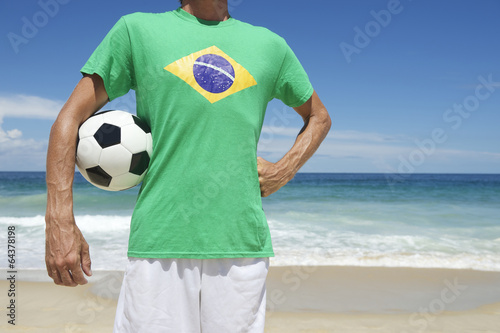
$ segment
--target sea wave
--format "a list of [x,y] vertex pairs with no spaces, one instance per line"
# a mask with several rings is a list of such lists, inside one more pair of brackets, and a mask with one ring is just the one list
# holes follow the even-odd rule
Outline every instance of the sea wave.
[[[453,234],[413,234],[409,233],[395,234],[374,233],[367,229],[366,233],[337,229],[329,230],[324,225],[307,223],[293,223],[284,219],[269,219],[269,223],[276,257],[271,259],[272,265],[323,265],[440,268],[467,269],[500,271],[500,243],[497,238],[487,239],[476,238],[466,234],[461,235]],[[76,215],[76,222],[90,246],[93,269],[124,269],[127,259],[126,254],[129,234],[130,216],[108,215]],[[45,244],[45,227],[44,216],[37,215],[30,217],[0,217],[0,234],[0,243],[5,244],[8,226],[16,226],[17,268],[44,268]],[[5,262],[0,264],[0,268],[6,266]]]
[[[128,233],[131,216],[105,215],[75,215],[75,221],[82,232],[96,233],[105,232],[111,232],[119,230],[127,231]],[[0,226],[11,226],[11,225],[22,228],[45,227],[45,217],[41,215],[35,215],[37,216],[25,217],[0,217]]]
[[493,254],[483,255],[461,254],[451,255],[440,253],[390,253],[363,251],[358,252],[349,250],[327,251],[323,249],[296,249],[292,250],[275,247],[275,257],[271,259],[271,264],[277,266],[349,266],[372,267],[392,267],[425,268],[460,269],[466,269],[486,271],[500,271],[500,255]]
[[276,256],[271,262],[276,265],[331,265],[354,266],[376,266],[399,267],[473,269],[479,270],[500,271],[500,242],[496,239],[477,238],[468,233],[457,234],[411,233],[411,230],[407,230],[384,234],[373,233],[369,228],[365,233],[339,229],[330,230],[321,225],[310,223],[293,224],[282,220],[269,219],[269,223]]

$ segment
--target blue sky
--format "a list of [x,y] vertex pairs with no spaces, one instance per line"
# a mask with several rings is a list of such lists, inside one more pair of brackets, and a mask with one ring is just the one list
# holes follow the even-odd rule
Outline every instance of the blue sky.
[[[413,173],[500,173],[500,44],[497,39],[500,34],[500,2],[495,0],[369,0],[266,1],[260,0],[229,0],[232,17],[257,25],[265,26],[285,38],[300,59],[320,97],[331,114],[333,127],[323,145],[301,171],[310,172],[395,172],[402,176]],[[177,8],[177,1],[130,1],[24,0],[2,2],[0,13],[0,46],[2,79],[0,83],[0,170],[44,170],[45,156],[50,128],[58,112],[80,78],[79,70],[98,44],[120,16],[137,11],[162,12]],[[258,154],[275,162],[291,147],[302,124],[301,118],[278,101],[269,104]],[[106,105],[105,109],[124,109],[134,112],[134,95],[131,93]]]

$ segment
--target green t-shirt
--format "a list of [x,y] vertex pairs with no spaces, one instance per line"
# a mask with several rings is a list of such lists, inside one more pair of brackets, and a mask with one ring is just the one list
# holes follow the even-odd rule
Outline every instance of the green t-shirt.
[[264,28],[252,26],[232,18],[222,22],[201,20],[180,9],[160,14],[136,13],[122,17],[111,30],[92,55],[81,71],[88,74],[95,73],[102,76],[110,101],[125,94],[131,89],[135,89],[137,102],[137,115],[150,125],[153,141],[153,151],[148,172],[143,182],[132,218],[128,254],[132,257],[161,258],[201,258],[264,257],[273,256],[270,232],[262,206],[256,159],[256,150],[267,105],[275,97],[292,107],[300,106],[311,97],[313,89],[305,72],[293,52],[282,38]]

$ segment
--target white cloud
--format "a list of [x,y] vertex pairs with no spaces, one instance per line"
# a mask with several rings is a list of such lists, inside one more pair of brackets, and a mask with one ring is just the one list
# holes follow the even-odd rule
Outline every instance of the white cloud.
[[[372,141],[368,140],[356,142],[349,142],[349,140],[337,139],[326,139],[321,145],[316,154],[318,154],[336,159],[347,158],[358,158],[362,159],[373,158],[379,158],[382,156],[396,156],[404,153],[408,151],[408,147],[381,143],[377,141]],[[276,157],[280,157],[288,151],[292,146],[295,140],[289,139],[273,139],[271,140],[259,142],[259,152]]]
[[407,136],[397,135],[388,135],[372,132],[363,132],[351,130],[346,130],[342,131],[332,131],[328,134],[327,139],[337,140],[344,141],[353,141],[372,142],[377,143],[386,142],[384,143],[393,142],[402,142],[408,140]]
[[22,136],[22,132],[21,131],[17,129],[12,129],[14,130],[7,131],[7,137],[11,138],[12,139],[17,139],[21,137]]
[[[398,135],[389,135],[373,132],[363,132],[352,130],[345,130],[341,131],[335,130],[331,130],[326,139],[345,141],[356,141],[380,143],[381,142],[403,142],[409,140],[408,136]],[[273,138],[274,136],[291,137],[295,138],[298,134],[301,128],[277,127],[263,125],[261,137],[267,139]]]
[[29,138],[24,138],[21,130],[16,128],[8,129],[3,128],[3,121],[7,118],[51,119],[55,119],[63,105],[62,101],[48,99],[36,96],[20,95],[0,96],[0,170],[43,169],[46,148],[47,144],[47,140],[39,141]]
[[18,94],[19,95],[4,96],[0,96],[0,120],[6,117],[21,118],[55,119],[58,113],[64,104],[62,101],[46,99],[41,97]]
[[261,133],[261,137],[266,138],[277,136],[293,137],[297,136],[300,130],[300,128],[279,127],[275,126],[270,126],[264,125],[262,128]]
[[[402,135],[389,135],[371,132],[347,131],[331,131],[316,153],[305,166],[314,166],[315,171],[344,171],[367,172],[399,172],[398,169],[410,169],[414,172],[431,172],[435,170],[455,172],[459,170],[464,161],[468,161],[472,170],[483,170],[483,167],[497,165],[500,161],[500,153],[457,149],[449,149],[441,144],[436,144],[432,147],[420,147],[416,145],[414,138]],[[263,129],[265,135],[261,136],[258,147],[258,155],[273,161],[277,161],[292,147],[299,129],[283,128],[278,131],[268,127]]]
[[22,132],[17,129],[11,130],[6,132],[2,130],[1,126],[0,129],[0,145],[4,142],[5,142],[9,141],[13,139],[17,139],[21,137],[22,136]]

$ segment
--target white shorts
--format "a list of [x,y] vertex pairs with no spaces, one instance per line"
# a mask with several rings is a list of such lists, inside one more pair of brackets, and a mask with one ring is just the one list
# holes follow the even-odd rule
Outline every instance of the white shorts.
[[269,265],[269,258],[194,259],[155,259],[129,258],[119,298],[113,333],[226,333],[235,333],[239,332],[258,333],[264,332],[266,293],[265,282]]

